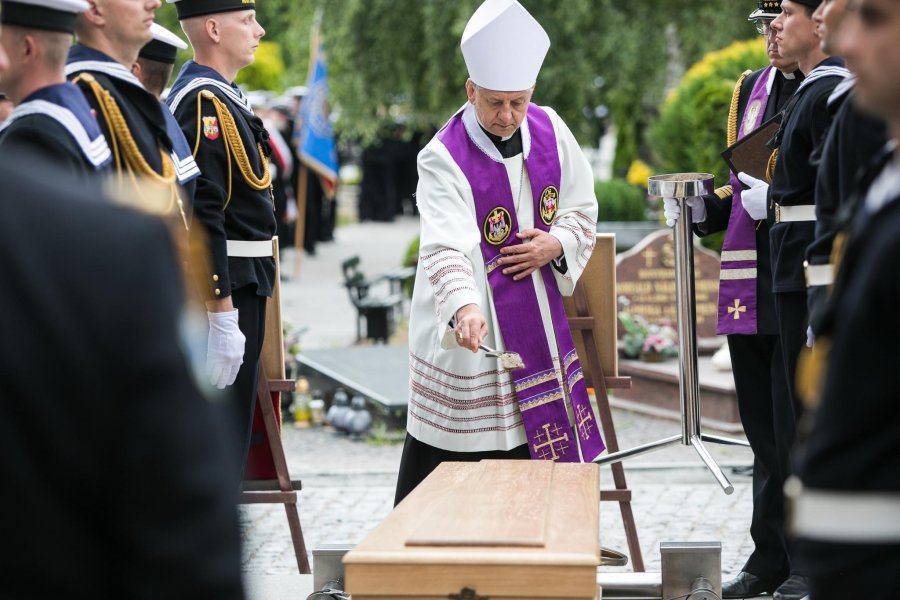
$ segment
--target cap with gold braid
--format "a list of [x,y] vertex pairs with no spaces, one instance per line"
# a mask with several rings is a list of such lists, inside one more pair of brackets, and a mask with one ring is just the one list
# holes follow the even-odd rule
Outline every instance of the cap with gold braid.
[[151,32],[154,38],[144,46],[139,53],[139,57],[167,64],[175,64],[178,49],[185,49],[189,46],[176,35],[167,29],[154,22],[151,26]]
[[748,20],[753,21],[760,19],[776,19],[781,12],[781,0],[757,0],[757,9],[749,15]]
[[1,0],[0,5],[0,24],[18,26],[27,28],[68,33],[73,33],[76,15],[89,7],[88,3],[83,0]]
[[178,18],[181,20],[193,17],[226,12],[245,10],[255,10],[255,0],[165,0],[169,3],[175,4]]

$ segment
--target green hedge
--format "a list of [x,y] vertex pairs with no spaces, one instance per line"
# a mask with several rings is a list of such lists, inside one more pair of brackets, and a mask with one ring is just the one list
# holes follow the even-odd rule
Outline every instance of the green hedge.
[[599,181],[595,183],[595,193],[598,200],[599,215],[598,221],[646,221],[646,193],[641,189],[636,187],[621,179],[613,179],[608,181]]
[[727,119],[735,83],[746,69],[756,70],[768,64],[764,41],[761,37],[750,41],[737,42],[721,50],[710,53],[689,69],[678,86],[666,99],[659,118],[649,129],[648,138],[660,172],[709,172],[715,174],[717,186],[727,184],[727,167],[719,154],[726,147]]

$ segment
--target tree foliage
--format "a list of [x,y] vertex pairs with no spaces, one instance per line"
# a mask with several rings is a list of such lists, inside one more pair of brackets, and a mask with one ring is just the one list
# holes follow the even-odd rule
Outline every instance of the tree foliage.
[[744,70],[760,68],[768,64],[764,42],[761,38],[748,42],[737,42],[722,50],[710,53],[688,71],[677,88],[671,93],[662,106],[660,118],[649,130],[649,139],[654,150],[656,164],[665,172],[701,171],[713,173],[719,186],[727,183],[727,167],[720,155],[726,140],[727,118],[735,84]]
[[[668,88],[675,86],[684,68],[707,53],[753,33],[745,17],[756,7],[753,0],[520,0],[541,23],[551,37],[551,47],[538,81],[534,101],[555,107],[582,143],[596,144],[602,126],[615,125],[618,139],[616,170],[622,176],[634,159],[650,155],[643,141],[646,127],[654,120]],[[467,75],[458,44],[466,22],[482,0],[320,0],[304,2],[293,0],[257,0],[258,19],[267,30],[267,40],[279,43],[285,65],[285,86],[303,83],[307,77],[310,31],[315,11],[322,10],[321,30],[326,48],[333,105],[340,115],[336,127],[339,134],[369,139],[401,118],[414,130],[438,127],[465,101],[464,84]],[[161,23],[178,31],[173,8],[166,4],[158,10]],[[609,117],[597,116],[595,107],[607,106]]]

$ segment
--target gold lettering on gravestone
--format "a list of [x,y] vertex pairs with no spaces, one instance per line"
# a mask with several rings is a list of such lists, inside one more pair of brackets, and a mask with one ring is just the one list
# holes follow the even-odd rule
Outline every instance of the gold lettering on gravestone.
[[[643,316],[651,322],[667,320],[674,325],[677,319],[674,249],[671,230],[661,230],[648,236],[632,249],[620,255],[617,260],[617,295],[628,299],[627,312]],[[719,268],[718,255],[704,248],[695,245],[694,257],[696,312],[698,337],[714,337],[716,328]],[[623,334],[623,328],[619,326],[619,334]]]

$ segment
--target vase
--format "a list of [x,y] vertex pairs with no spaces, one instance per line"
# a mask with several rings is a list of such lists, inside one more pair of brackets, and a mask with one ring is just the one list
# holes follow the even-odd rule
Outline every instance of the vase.
[[648,351],[642,351],[640,355],[640,360],[647,362],[660,362],[664,361],[666,357],[662,353],[652,350]]

